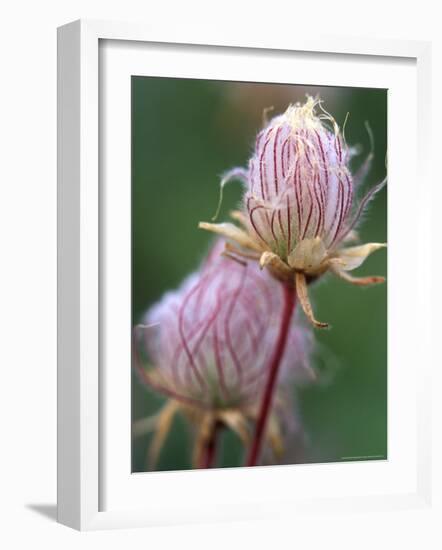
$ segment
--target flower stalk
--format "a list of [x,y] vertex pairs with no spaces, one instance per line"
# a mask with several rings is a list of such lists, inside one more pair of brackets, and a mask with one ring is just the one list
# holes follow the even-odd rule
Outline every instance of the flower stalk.
[[256,424],[254,436],[247,460],[246,466],[254,466],[258,461],[270,411],[272,407],[272,402],[274,391],[287,341],[292,317],[296,302],[296,293],[292,285],[288,283],[281,283],[283,288],[284,296],[284,308],[282,314],[278,337],[276,343],[269,367],[268,378],[265,386]]
[[220,425],[216,422],[213,427],[211,435],[204,448],[200,460],[198,468],[202,469],[206,469],[215,467],[216,463],[217,445],[218,441],[218,437],[220,430]]

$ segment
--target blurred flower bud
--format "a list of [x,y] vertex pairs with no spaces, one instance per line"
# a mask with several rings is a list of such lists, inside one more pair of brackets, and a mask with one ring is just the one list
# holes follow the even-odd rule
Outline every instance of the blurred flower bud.
[[[220,255],[223,246],[219,243],[211,252],[200,271],[188,277],[178,290],[168,293],[146,313],[143,326],[138,329],[138,342],[144,345],[152,370],[147,370],[147,379],[152,386],[179,400],[206,408],[242,407],[254,402],[261,394],[266,378],[268,365],[279,327],[283,301],[282,287],[266,272],[259,270],[254,263],[238,262]],[[281,377],[290,375],[301,376],[309,372],[308,353],[312,343],[308,329],[292,323],[280,372]]]
[[[155,464],[176,412],[182,412],[195,429],[193,464],[199,467],[207,467],[207,450],[213,448],[216,431],[223,426],[234,431],[247,448],[251,442],[251,426],[258,416],[261,399],[268,378],[270,361],[277,340],[284,299],[283,288],[268,272],[259,270],[255,262],[248,263],[222,256],[223,245],[221,240],[212,250],[199,272],[188,277],[177,291],[168,293],[145,314],[144,324],[135,328],[135,365],[142,380],[155,390],[170,398],[162,410],[152,419],[144,419],[135,425],[134,434],[139,435],[147,429],[154,430],[155,435],[149,451],[150,468]],[[284,446],[279,423],[280,412],[288,410],[283,405],[283,395],[294,382],[314,378],[314,373],[309,363],[309,358],[313,345],[311,331],[292,320],[278,375],[281,398],[276,387],[273,411],[270,416],[266,439],[275,456],[280,456]]]

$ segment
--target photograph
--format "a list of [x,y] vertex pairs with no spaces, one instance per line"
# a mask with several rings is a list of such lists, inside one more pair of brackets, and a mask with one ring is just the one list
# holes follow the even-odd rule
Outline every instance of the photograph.
[[132,416],[131,452],[133,473],[198,469],[388,460],[387,437],[387,89],[211,80],[146,76],[131,76],[132,294],[131,398]]

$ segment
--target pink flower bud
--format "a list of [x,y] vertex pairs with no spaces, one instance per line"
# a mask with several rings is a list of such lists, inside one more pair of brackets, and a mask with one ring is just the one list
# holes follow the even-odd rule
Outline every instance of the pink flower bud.
[[326,249],[331,249],[341,240],[348,227],[348,217],[351,211],[353,198],[353,179],[348,167],[350,152],[336,124],[330,116],[325,114],[317,115],[315,111],[318,102],[309,97],[304,105],[297,104],[289,106],[285,113],[272,119],[268,125],[257,136],[255,151],[249,163],[248,180],[248,190],[245,196],[245,208],[252,229],[265,246],[280,257],[286,259],[300,241],[320,238]]
[[386,179],[374,187],[354,206],[354,191],[368,171],[373,155],[369,155],[353,178],[348,165],[352,152],[333,118],[323,110],[320,115],[315,111],[321,101],[308,97],[304,105],[290,105],[285,113],[276,117],[258,134],[255,150],[247,169],[236,168],[225,174],[221,182],[220,205],[222,200],[222,190],[227,182],[238,179],[245,183],[242,212],[232,212],[232,218],[240,224],[200,222],[199,227],[223,236],[228,240],[231,254],[258,260],[261,267],[269,270],[275,278],[294,284],[303,311],[314,326],[324,329],[329,324],[315,320],[308,294],[307,284],[328,271],[353,284],[363,286],[384,282],[383,276],[353,277],[347,273],[358,268],[372,252],[385,247],[385,243],[373,243],[347,248],[342,246],[357,237],[353,229],[371,198],[385,185]]
[[[188,277],[178,290],[165,294],[163,298],[147,312],[144,321],[145,325],[137,335],[142,338],[152,368],[147,371],[147,381],[156,389],[176,399],[206,408],[238,408],[254,402],[259,398],[267,378],[269,361],[275,345],[283,304],[283,288],[267,271],[260,271],[256,263],[240,263],[220,255],[222,244],[218,243],[212,250],[200,271]],[[280,371],[280,377],[298,376],[311,373],[308,363],[308,355],[312,344],[310,332],[302,326],[292,323]]]

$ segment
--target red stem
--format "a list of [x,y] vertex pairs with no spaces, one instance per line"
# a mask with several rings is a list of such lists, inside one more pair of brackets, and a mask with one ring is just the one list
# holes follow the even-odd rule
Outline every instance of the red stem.
[[283,282],[284,296],[284,305],[279,332],[276,344],[269,368],[269,373],[264,392],[257,422],[253,442],[247,460],[247,466],[252,466],[256,465],[259,456],[266,425],[271,408],[273,394],[279,369],[286,345],[290,324],[296,301],[296,295],[295,290],[292,285]]
[[217,424],[215,424],[211,437],[204,450],[198,467],[201,469],[205,469],[214,467],[215,463],[217,446],[217,437],[219,429]]

